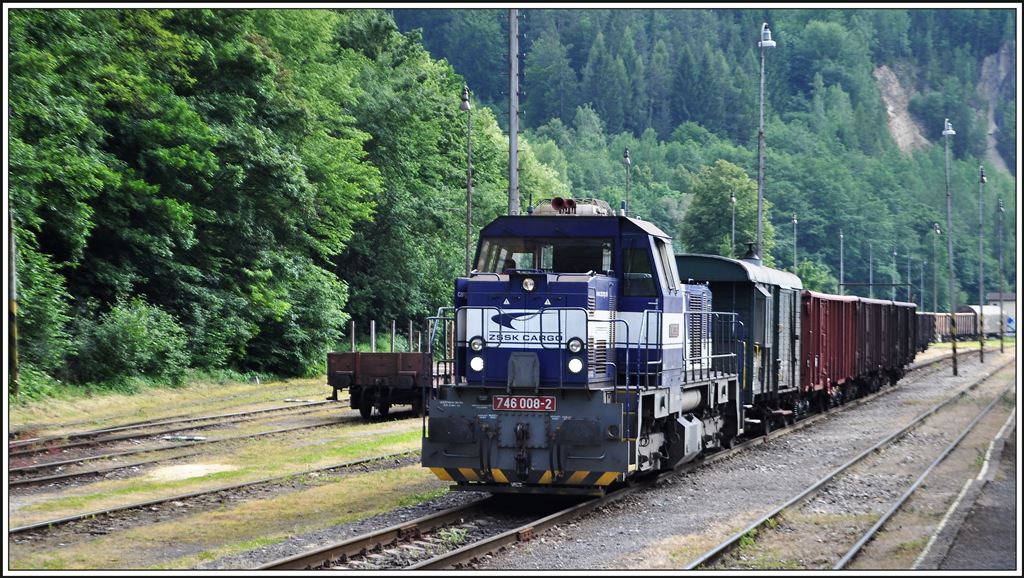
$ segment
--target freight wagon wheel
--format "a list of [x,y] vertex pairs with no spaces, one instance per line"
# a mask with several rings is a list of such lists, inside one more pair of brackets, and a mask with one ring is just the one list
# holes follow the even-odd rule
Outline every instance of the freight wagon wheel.
[[390,403],[385,402],[381,402],[377,407],[379,416],[384,419],[389,413],[390,407]]
[[372,397],[364,394],[360,398],[358,407],[360,414],[364,419],[368,419],[371,417],[372,409]]

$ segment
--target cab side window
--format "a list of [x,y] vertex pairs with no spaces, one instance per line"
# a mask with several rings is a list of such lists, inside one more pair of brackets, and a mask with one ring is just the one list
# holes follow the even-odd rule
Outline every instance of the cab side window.
[[678,285],[677,281],[678,275],[674,266],[674,259],[672,255],[671,250],[664,240],[660,239],[654,239],[659,261],[658,265],[659,273],[662,277],[662,282],[665,288],[672,291],[678,289]]
[[649,256],[649,251],[643,248],[626,248],[623,254],[623,295],[631,297],[652,297],[657,295],[655,281]]

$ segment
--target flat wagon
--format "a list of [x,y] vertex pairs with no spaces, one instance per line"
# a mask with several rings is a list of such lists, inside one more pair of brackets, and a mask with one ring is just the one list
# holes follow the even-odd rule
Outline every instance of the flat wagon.
[[383,352],[342,352],[328,354],[327,363],[328,384],[332,389],[332,399],[338,399],[338,392],[346,388],[350,390],[351,407],[358,408],[363,418],[369,418],[375,408],[380,417],[387,416],[392,405],[409,404],[418,415],[422,413],[425,400],[429,398],[432,385],[431,357],[429,353]]

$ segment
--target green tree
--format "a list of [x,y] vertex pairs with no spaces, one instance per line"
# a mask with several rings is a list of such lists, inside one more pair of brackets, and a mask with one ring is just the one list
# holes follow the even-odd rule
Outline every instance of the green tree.
[[[736,255],[741,256],[745,251],[741,248],[744,243],[756,241],[757,218],[757,184],[740,167],[720,159],[711,165],[703,167],[694,178],[692,190],[693,200],[677,235],[687,252],[706,254],[728,255],[731,235],[731,210],[730,193],[735,194],[736,200]],[[763,227],[763,257],[767,265],[771,262],[770,256],[774,245],[774,230],[769,217],[771,204],[765,199],[765,221]]]
[[526,124],[530,126],[539,126],[553,118],[566,120],[571,111],[575,110],[578,87],[577,74],[570,64],[567,48],[561,43],[556,29],[548,29],[534,43],[526,58],[524,67],[525,81],[531,88],[524,109]]
[[838,281],[833,275],[829,268],[819,262],[805,259],[800,261],[795,273],[801,279],[804,289],[826,293],[834,294],[838,294]]

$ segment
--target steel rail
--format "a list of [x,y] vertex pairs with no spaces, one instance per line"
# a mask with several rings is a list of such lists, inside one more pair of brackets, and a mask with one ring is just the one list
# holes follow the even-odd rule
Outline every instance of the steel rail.
[[[90,461],[156,452],[216,444],[223,442],[233,442],[239,440],[246,440],[279,434],[285,434],[289,431],[296,431],[302,429],[313,429],[317,427],[327,427],[331,425],[338,425],[337,421],[322,422],[309,425],[297,425],[290,427],[283,427],[266,431],[261,431],[243,436],[235,436],[228,438],[219,438],[215,440],[203,440],[196,442],[189,442],[175,446],[135,450],[129,450],[79,458],[48,462],[9,468],[8,473],[16,473],[22,471],[31,471],[64,465],[68,465]],[[27,483],[27,480],[14,480],[7,483],[8,487]],[[139,464],[133,463],[119,465],[117,469]],[[183,456],[171,456],[157,462]]]
[[956,401],[1006,367],[1013,364],[1015,360],[1009,360],[985,375],[919,415],[904,427],[888,436],[838,467],[777,508],[758,519],[688,564],[684,569],[691,570],[706,566],[733,549],[744,536],[759,528],[784,511],[799,503],[836,477],[879,449],[900,438],[910,430],[945,406]]
[[[686,464],[677,469],[638,480],[632,485],[618,489],[601,497],[582,502],[524,525],[406,567],[407,570],[444,568],[492,552],[517,541],[525,541],[559,523],[577,518],[595,509],[623,498],[640,489],[658,484],[661,480],[708,465],[770,440],[798,431],[820,420],[857,406],[893,391],[893,386],[850,401],[836,408],[834,412],[819,413],[805,418],[790,426],[744,441],[731,448],[714,453]],[[333,561],[355,555],[364,554],[369,550],[431,530],[449,523],[448,510],[403,524],[400,524],[312,551],[277,560],[263,565],[259,569],[313,569],[326,567]],[[908,371],[926,368],[951,359],[951,353],[909,366]],[[455,509],[461,516],[495,497],[491,497]],[[436,521],[436,516],[446,516],[443,522]],[[407,528],[406,534],[399,531],[403,528]]]
[[[85,438],[80,441],[65,444],[34,447],[9,452],[9,457],[17,457],[43,453],[51,453],[69,449],[89,447],[126,440],[147,438],[185,431],[201,430],[213,428],[223,425],[229,425],[269,417],[262,414],[258,415],[247,413],[240,413],[231,418],[206,424],[181,426],[153,432],[143,432],[122,434],[106,437]],[[307,409],[287,414],[288,416],[303,415],[323,410],[322,406],[311,409]],[[202,421],[197,419],[187,421]]]
[[832,569],[839,570],[844,569],[875,536],[878,532],[916,491],[932,471],[949,456],[974,429],[984,417],[988,415],[998,402],[1002,400],[1015,384],[1011,383],[981,412],[975,417],[956,439],[947,446],[944,450],[876,522],[850,549],[835,565]]
[[[468,504],[359,536],[312,551],[277,560],[263,565],[259,569],[312,569],[324,567],[331,562],[344,556],[358,555],[379,546],[438,528],[488,503],[497,501],[498,497],[492,496]],[[665,477],[685,472],[727,457],[746,449],[809,425],[812,420],[806,420],[789,428],[777,430],[768,435],[752,439],[699,460],[685,464],[678,469],[639,480],[632,486],[625,487],[598,498],[586,501],[511,531],[486,539],[482,542],[492,543],[512,535],[514,539],[528,539],[532,533],[530,529],[546,529],[558,521],[558,517],[581,515],[590,510],[584,509],[589,503],[595,507],[620,499],[639,489],[656,483]],[[441,562],[439,556],[430,565],[425,567],[434,567]],[[396,532],[401,528],[410,528],[410,532],[402,534]],[[419,564],[407,569],[421,568]],[[470,545],[460,550],[467,549],[475,545]]]
[[350,556],[362,554],[379,547],[396,541],[408,539],[456,521],[478,510],[483,510],[488,503],[495,501],[493,496],[431,514],[406,522],[399,523],[380,530],[371,532],[310,552],[305,552],[265,564],[258,569],[315,569],[327,567],[330,563]]
[[231,485],[128,504],[59,518],[12,528],[8,530],[8,535],[18,534],[41,529],[48,529],[72,522],[114,513],[157,505],[174,501],[181,501],[194,498],[283,480],[295,477],[339,469],[345,469],[369,463],[391,459],[406,457],[418,454],[419,450],[375,456],[297,472]]
[[286,406],[278,406],[245,412],[191,417],[186,414],[130,423],[106,428],[61,434],[9,441],[8,448],[17,448],[56,440],[86,438],[107,433],[113,433],[133,429],[137,429],[197,421],[227,418],[245,415],[251,415],[270,412],[290,410],[300,408],[330,404],[336,402],[330,401],[315,402],[298,404]]
[[[298,430],[338,425],[339,422],[293,427],[234,437],[200,441],[159,448],[145,449],[131,451],[59,462],[51,462],[44,464],[37,464],[29,467],[36,469],[43,469],[49,466],[71,464],[105,458],[160,452],[206,444],[240,440],[272,435]],[[203,451],[194,451],[170,456],[166,456],[142,461],[92,469],[65,473],[40,476],[15,480],[8,480],[8,488],[19,486],[35,485],[79,477],[103,474],[127,468],[180,459],[200,455]],[[345,421],[359,420],[357,417],[341,417]],[[23,468],[19,470],[8,470],[8,474],[27,470]],[[389,420],[399,420],[389,415]]]

